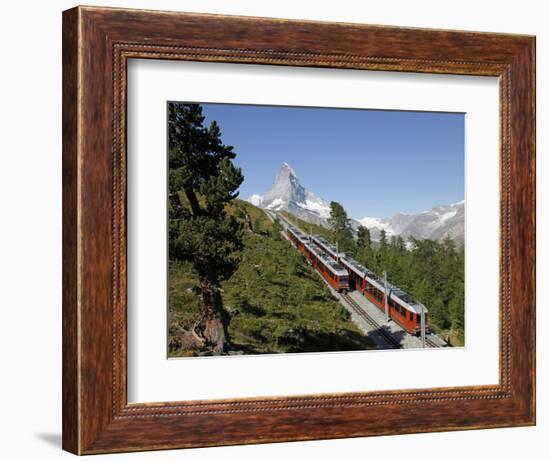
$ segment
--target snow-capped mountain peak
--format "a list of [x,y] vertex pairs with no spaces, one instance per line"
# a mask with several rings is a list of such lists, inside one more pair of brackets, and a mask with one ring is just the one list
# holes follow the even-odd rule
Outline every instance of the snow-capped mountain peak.
[[255,194],[247,199],[250,203],[263,208],[277,211],[282,210],[286,210],[307,221],[322,224],[326,224],[326,220],[330,215],[330,207],[328,203],[301,185],[294,169],[285,161],[280,168],[270,189],[263,195]]
[[295,177],[297,176],[295,171],[287,162],[283,162],[282,168],[280,168],[288,171],[290,175]]

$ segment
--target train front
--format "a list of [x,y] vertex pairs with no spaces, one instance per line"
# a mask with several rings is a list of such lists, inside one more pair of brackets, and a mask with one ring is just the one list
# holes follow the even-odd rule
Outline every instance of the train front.
[[[428,322],[428,316],[429,318],[428,309],[422,304],[415,304],[411,307],[413,307],[416,313],[415,318],[415,332],[418,337],[421,333],[422,328],[422,324],[424,324],[425,331],[426,335],[430,333]],[[422,320],[422,313],[424,318]]]

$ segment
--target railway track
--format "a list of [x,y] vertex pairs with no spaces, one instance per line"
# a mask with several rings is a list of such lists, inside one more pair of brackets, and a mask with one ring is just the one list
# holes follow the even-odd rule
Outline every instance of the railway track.
[[428,346],[433,348],[437,348],[441,347],[430,339],[426,337],[425,341]]
[[388,342],[390,348],[394,349],[398,349],[402,348],[401,344],[389,333],[368,314],[366,313],[356,301],[347,294],[342,294],[342,296],[355,313],[359,316],[379,332],[382,337]]
[[[403,348],[403,346],[387,331],[367,313],[363,309],[354,299],[347,294],[341,294],[341,295],[355,313],[363,319],[380,333],[389,344],[390,348],[394,349]],[[425,340],[427,347],[434,348],[439,348],[443,346],[441,346],[429,338],[427,336]]]

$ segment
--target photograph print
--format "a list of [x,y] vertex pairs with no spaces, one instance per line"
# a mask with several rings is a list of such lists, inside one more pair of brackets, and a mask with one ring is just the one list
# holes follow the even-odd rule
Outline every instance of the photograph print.
[[465,204],[464,197],[464,113],[223,104],[171,101],[167,103],[168,169],[168,358],[262,354],[447,348],[465,346],[464,265]]

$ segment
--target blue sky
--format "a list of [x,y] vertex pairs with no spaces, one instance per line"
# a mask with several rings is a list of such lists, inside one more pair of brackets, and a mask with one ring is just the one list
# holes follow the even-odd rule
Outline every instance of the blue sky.
[[414,213],[426,210],[436,205],[451,203],[464,199],[464,114],[444,113],[314,108],[218,104],[202,104],[207,123],[215,119],[221,127],[223,142],[234,146],[237,154],[235,162],[242,169],[245,179],[240,189],[240,198],[246,198],[255,193],[264,194],[270,187],[280,166],[286,161],[296,172],[301,184],[327,201],[336,200],[346,208],[349,216],[358,218],[366,216],[389,217],[398,212]]

